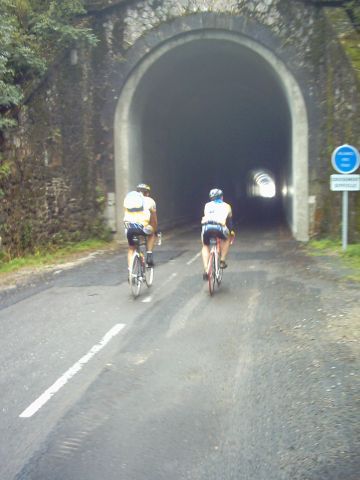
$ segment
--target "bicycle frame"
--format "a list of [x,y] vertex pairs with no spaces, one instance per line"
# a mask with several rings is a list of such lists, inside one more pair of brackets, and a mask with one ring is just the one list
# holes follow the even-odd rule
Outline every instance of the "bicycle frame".
[[136,247],[132,257],[129,275],[130,275],[129,280],[131,291],[135,299],[140,293],[141,287],[144,282],[146,283],[147,287],[151,287],[153,280],[153,267],[148,267],[145,262],[145,257],[144,248],[146,244],[146,240],[143,236],[139,237],[134,235],[133,239]]

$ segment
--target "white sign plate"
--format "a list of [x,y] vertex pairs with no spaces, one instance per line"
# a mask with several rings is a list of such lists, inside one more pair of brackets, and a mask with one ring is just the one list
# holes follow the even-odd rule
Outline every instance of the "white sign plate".
[[360,191],[360,174],[332,174],[330,180],[330,189],[333,191]]

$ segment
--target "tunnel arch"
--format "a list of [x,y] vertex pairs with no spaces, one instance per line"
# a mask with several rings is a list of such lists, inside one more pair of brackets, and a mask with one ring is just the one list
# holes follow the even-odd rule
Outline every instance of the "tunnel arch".
[[[228,45],[241,50],[243,58],[251,58],[251,62],[257,62],[258,73],[263,69],[282,93],[289,113],[289,162],[282,170],[281,188],[287,221],[296,240],[307,241],[309,236],[308,201],[308,124],[305,102],[300,88],[296,80],[284,63],[271,51],[259,43],[238,33],[214,29],[192,31],[173,37],[151,50],[139,60],[129,74],[123,87],[116,108],[114,126],[116,205],[119,210],[117,216],[117,230],[122,232],[121,214],[122,200],[127,191],[140,181],[149,180],[143,176],[146,169],[143,148],[143,135],[141,119],[144,114],[145,105],[152,93],[151,89],[153,86],[149,80],[150,74],[161,63],[170,62],[175,54],[198,45],[204,46],[207,42],[212,45]],[[164,213],[170,218],[172,214],[171,205],[176,200],[171,197],[171,193],[164,188],[163,198],[157,198],[167,204],[169,211]],[[245,99],[246,89],[242,93]]]

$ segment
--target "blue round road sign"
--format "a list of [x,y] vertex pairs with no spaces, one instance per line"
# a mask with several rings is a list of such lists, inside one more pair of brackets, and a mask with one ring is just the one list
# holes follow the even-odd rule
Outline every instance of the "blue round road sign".
[[336,171],[340,173],[349,174],[355,171],[359,167],[360,163],[360,156],[358,150],[354,147],[350,145],[346,144],[336,148],[333,153],[331,161],[333,166]]

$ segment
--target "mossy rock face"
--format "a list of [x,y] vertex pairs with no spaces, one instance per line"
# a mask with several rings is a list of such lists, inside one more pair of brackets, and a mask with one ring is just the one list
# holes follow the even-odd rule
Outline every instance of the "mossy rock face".
[[[348,58],[360,83],[360,35],[359,30],[356,30],[344,8],[339,8],[335,9],[326,9],[326,14]],[[360,5],[356,10],[354,7],[354,16],[358,15],[354,20],[360,23]]]
[[[344,143],[352,144],[359,149],[360,127],[359,115],[360,107],[360,35],[351,22],[344,8],[329,8],[325,10],[327,21],[333,34],[332,46],[329,47],[331,54],[332,61],[327,68],[327,93],[326,97],[327,107],[326,117],[327,122],[324,128],[327,137],[326,156],[331,159],[331,154],[336,147]],[[324,205],[329,213],[324,216],[324,232],[330,234],[339,233],[341,213],[341,194],[333,194],[329,197],[322,195]],[[358,242],[360,238],[360,197],[355,193],[349,195],[349,233],[350,241]],[[338,88],[341,84],[348,85],[348,91]],[[333,214],[335,209],[338,214]]]
[[340,40],[351,62],[355,72],[357,75],[360,83],[360,35],[354,32],[342,36]]

